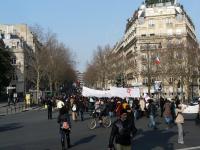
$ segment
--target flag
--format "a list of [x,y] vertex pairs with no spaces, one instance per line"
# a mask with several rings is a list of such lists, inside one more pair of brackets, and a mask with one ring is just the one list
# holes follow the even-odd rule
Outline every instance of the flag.
[[156,64],[160,64],[160,59],[157,57],[156,56],[155,62]]

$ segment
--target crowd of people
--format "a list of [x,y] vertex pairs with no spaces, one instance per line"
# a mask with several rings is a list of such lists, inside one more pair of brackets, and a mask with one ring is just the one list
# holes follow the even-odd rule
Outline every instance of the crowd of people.
[[75,95],[71,95],[73,96],[65,97],[66,96],[60,97],[49,98],[44,102],[47,104],[48,112],[48,119],[52,119],[52,109],[60,102],[58,109],[59,110],[58,121],[60,125],[61,144],[63,149],[65,149],[65,140],[67,140],[67,145],[69,149],[71,147],[70,138],[71,123],[70,118],[69,112],[71,113],[71,117],[74,122],[79,120],[84,121],[84,113],[90,110],[94,109],[96,113],[98,113],[100,117],[106,115],[111,117],[115,117],[115,121],[113,122],[108,147],[110,150],[114,149],[115,144],[117,150],[131,150],[131,142],[137,131],[137,129],[135,126],[135,121],[143,117],[146,117],[150,120],[147,124],[150,129],[151,127],[154,131],[158,129],[156,122],[157,115],[158,116],[162,117],[166,125],[166,130],[170,129],[175,125],[177,125],[178,135],[178,144],[184,144],[183,135],[183,128],[184,118],[182,113],[186,107],[183,106],[178,98],[172,99],[165,99],[161,97],[157,100],[149,98],[149,99],[142,98],[142,97],[138,99],[136,98],[130,100],[118,98],[92,98]]

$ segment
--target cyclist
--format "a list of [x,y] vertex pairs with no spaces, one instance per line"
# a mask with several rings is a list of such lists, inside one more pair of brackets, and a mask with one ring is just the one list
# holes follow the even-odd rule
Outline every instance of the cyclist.
[[106,105],[103,100],[98,99],[95,104],[95,112],[99,118],[99,123],[102,123],[102,116],[105,116],[106,114]]

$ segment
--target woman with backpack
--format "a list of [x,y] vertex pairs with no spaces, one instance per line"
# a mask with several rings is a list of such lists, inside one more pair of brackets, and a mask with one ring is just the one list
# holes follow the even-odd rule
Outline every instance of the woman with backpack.
[[61,140],[62,150],[65,150],[65,137],[67,141],[67,145],[69,149],[71,146],[70,141],[70,137],[71,125],[69,113],[69,111],[68,113],[69,109],[67,105],[66,105],[64,106],[60,109],[57,122],[58,122],[60,126],[60,130]]

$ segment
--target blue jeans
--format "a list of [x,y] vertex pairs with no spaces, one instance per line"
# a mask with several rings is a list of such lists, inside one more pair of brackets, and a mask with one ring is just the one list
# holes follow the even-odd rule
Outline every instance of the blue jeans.
[[70,147],[70,135],[69,131],[67,131],[60,129],[61,141],[62,148],[65,148],[65,139],[67,142],[68,147]]
[[138,118],[138,110],[134,110],[134,119],[137,120]]
[[114,113],[110,111],[109,112],[109,116],[112,117],[114,116]]
[[149,115],[149,127],[154,128],[156,127],[155,121],[155,117],[153,115]]

